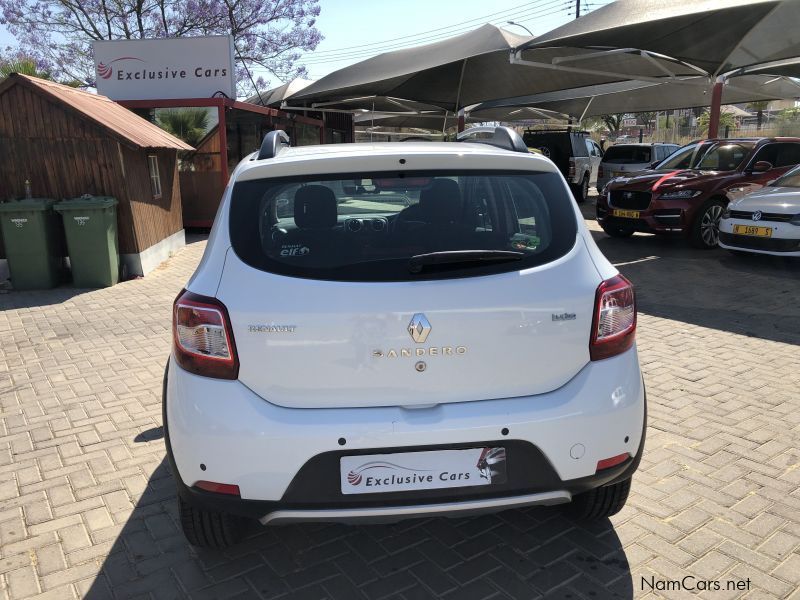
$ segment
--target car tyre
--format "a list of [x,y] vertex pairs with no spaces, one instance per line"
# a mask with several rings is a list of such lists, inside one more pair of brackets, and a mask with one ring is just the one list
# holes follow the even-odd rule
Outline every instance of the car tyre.
[[571,185],[573,195],[578,203],[583,203],[588,200],[589,190],[589,178],[588,174],[586,174],[579,185]]
[[201,509],[194,506],[179,497],[179,508],[180,522],[185,536],[190,544],[199,547],[221,550],[234,545],[240,541],[244,532],[244,519],[226,513]]
[[577,519],[588,520],[599,519],[609,517],[619,512],[625,505],[630,491],[632,478],[614,484],[593,489],[575,496],[570,504],[566,506],[568,514]]
[[608,235],[615,238],[626,238],[630,237],[634,234],[635,230],[632,228],[613,225],[601,225],[603,231]]
[[710,250],[718,247],[719,237],[719,223],[725,208],[723,201],[719,199],[713,199],[702,206],[692,226],[690,234],[690,243],[697,248]]

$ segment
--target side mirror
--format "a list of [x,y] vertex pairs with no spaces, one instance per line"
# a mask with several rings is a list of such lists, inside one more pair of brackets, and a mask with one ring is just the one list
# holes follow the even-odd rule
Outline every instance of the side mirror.
[[753,166],[752,171],[756,173],[760,173],[768,171],[773,168],[772,164],[767,161],[757,161]]

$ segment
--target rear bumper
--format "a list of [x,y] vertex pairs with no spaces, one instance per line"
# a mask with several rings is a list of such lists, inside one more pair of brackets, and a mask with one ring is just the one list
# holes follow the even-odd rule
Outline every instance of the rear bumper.
[[[330,521],[391,520],[437,514],[458,515],[525,505],[567,503],[574,494],[630,477],[637,467],[644,446],[645,396],[635,348],[620,356],[587,365],[573,380],[555,392],[532,397],[460,403],[410,410],[397,407],[323,409],[292,409],[271,405],[238,382],[212,380],[187,373],[171,361],[165,388],[164,421],[169,459],[182,497],[193,504],[272,522],[323,520]],[[436,490],[342,495],[339,486],[339,462],[340,456],[474,447],[503,445],[508,450],[509,480],[501,485]],[[203,491],[192,486],[199,480],[239,485],[241,498]],[[596,473],[596,461],[626,452],[631,455],[623,464]],[[583,457],[572,457],[576,444],[583,445]]]

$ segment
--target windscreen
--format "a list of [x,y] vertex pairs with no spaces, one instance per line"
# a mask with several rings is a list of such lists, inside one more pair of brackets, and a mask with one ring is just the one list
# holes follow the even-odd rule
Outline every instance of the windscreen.
[[800,188],[800,167],[796,167],[774,181],[770,186],[779,187],[793,187]]
[[693,169],[719,171],[728,171],[737,169],[749,154],[754,145],[740,142],[702,142],[688,145],[680,149],[658,165],[657,169]]
[[437,172],[340,175],[309,178],[264,179],[239,182],[234,187],[230,213],[230,233],[234,251],[246,264],[261,270],[295,277],[349,281],[402,281],[477,276],[528,268],[547,263],[566,254],[576,243],[577,223],[572,202],[559,175],[552,173],[510,172],[472,172],[461,173]]
[[652,162],[652,154],[651,147],[639,146],[614,145],[607,149],[603,157],[603,163],[622,164],[639,164],[646,163],[648,164]]

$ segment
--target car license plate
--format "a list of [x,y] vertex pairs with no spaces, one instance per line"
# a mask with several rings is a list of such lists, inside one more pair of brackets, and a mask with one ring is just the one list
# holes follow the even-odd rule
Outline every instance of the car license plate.
[[447,450],[352,456],[340,457],[341,494],[355,494],[425,490],[503,484],[506,480],[506,450],[501,447],[481,447],[462,450]]
[[770,227],[743,225],[738,224],[733,226],[733,234],[759,237],[771,237],[773,229]]
[[618,209],[614,209],[612,214],[616,217],[629,218],[634,219],[638,219],[640,215],[639,211],[622,210]]

